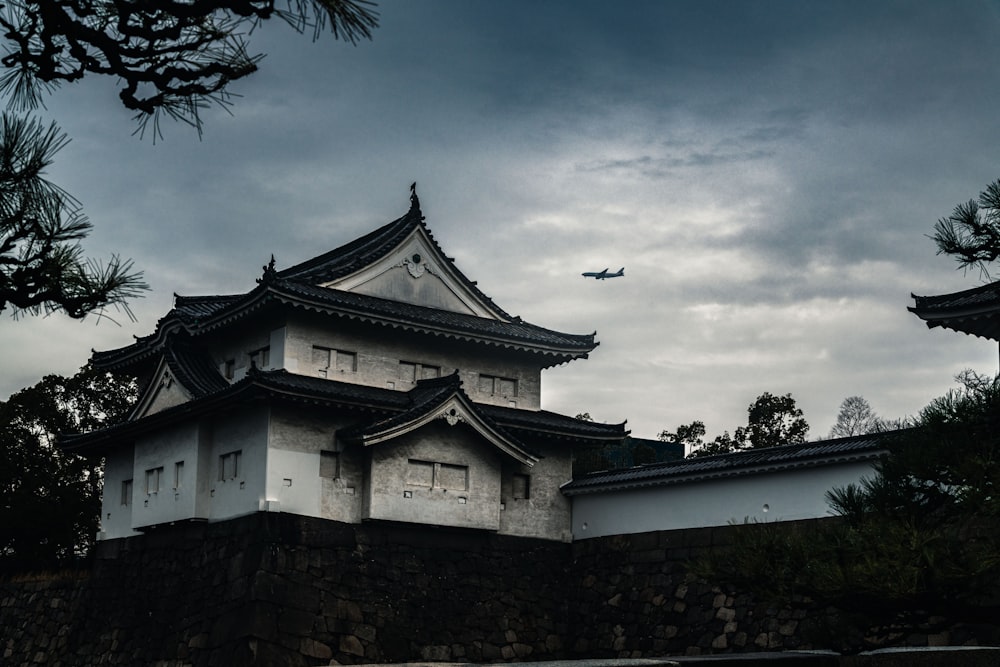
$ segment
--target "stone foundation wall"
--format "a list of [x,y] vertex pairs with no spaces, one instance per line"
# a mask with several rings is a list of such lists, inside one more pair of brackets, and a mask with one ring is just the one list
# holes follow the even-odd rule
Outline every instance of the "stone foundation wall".
[[[774,608],[686,579],[683,564],[690,555],[726,541],[727,529],[672,531],[594,539],[570,544],[416,525],[379,523],[353,525],[283,514],[258,514],[218,524],[189,524],[160,528],[143,536],[102,543],[90,571],[0,579],[0,664],[71,666],[96,664],[168,667],[240,665],[294,666],[409,661],[503,662],[588,658],[627,658],[812,648],[804,633],[805,612]],[[968,636],[911,637],[912,643],[964,643]]]

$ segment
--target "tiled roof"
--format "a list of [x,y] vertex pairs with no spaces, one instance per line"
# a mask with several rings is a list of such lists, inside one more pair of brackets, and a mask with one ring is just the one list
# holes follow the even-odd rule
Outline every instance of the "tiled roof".
[[410,402],[409,408],[402,412],[384,419],[342,430],[338,435],[348,441],[375,442],[395,437],[432,417],[436,411],[451,404],[451,414],[456,415],[457,409],[463,411],[462,418],[479,431],[492,442],[524,463],[532,464],[538,460],[538,456],[501,427],[482,410],[482,406],[472,402],[462,388],[462,384],[457,371],[451,375],[417,381],[416,385],[406,394]]
[[665,485],[815,466],[857,461],[874,460],[886,451],[891,433],[866,435],[744,451],[708,457],[700,457],[634,467],[629,469],[594,472],[573,480],[562,487],[566,495],[571,495]]
[[121,349],[93,353],[92,362],[99,367],[112,367],[151,356],[163,348],[170,331],[183,331],[194,335],[213,330],[237,320],[269,303],[278,303],[405,330],[535,352],[552,357],[554,364],[575,358],[584,357],[597,346],[594,334],[569,334],[543,328],[520,320],[502,321],[411,304],[357,293],[331,289],[280,279],[275,279],[238,298],[230,296],[202,297],[193,305],[189,302],[181,303],[163,318],[156,333]]
[[229,383],[222,377],[212,360],[202,351],[195,348],[185,341],[174,341],[165,351],[165,360],[170,370],[181,384],[197,398],[221,391],[229,387]]
[[542,432],[561,438],[582,438],[590,440],[613,441],[622,441],[628,434],[624,422],[616,424],[606,424],[583,420],[545,410],[531,411],[501,406],[487,405],[479,405],[481,411],[498,423],[509,429],[521,429],[537,433]]
[[1000,340],[1000,282],[995,282],[955,293],[932,296],[921,296],[911,295],[916,304],[908,309],[926,322],[928,328],[942,327],[993,340]]
[[316,257],[278,272],[277,278],[312,285],[326,283],[348,275],[380,259],[392,251],[415,229],[422,228],[437,252],[449,264],[449,268],[465,287],[504,319],[514,319],[498,306],[456,267],[453,261],[447,257],[424,222],[417,197],[414,193],[411,197],[411,208],[404,216],[342,246]]
[[[60,438],[61,446],[70,451],[99,451],[101,447],[194,415],[210,413],[225,405],[262,395],[295,402],[359,410],[368,414],[378,421],[399,417],[405,420],[407,414],[433,400],[444,392],[452,392],[445,383],[453,380],[421,381],[411,393],[290,373],[284,370],[252,371],[243,379],[231,385],[223,381],[221,385],[210,378],[213,372],[218,377],[218,370],[190,359],[178,364],[188,381],[205,391],[193,400],[141,418],[91,433],[66,435]],[[535,412],[473,403],[475,409],[489,422],[504,430],[515,430],[523,437],[527,435],[579,440],[605,440],[622,431],[621,425],[612,426],[600,425],[580,429],[579,420],[549,412]]]
[[[182,331],[195,336],[228,324],[267,305],[276,303],[411,331],[538,353],[548,357],[552,365],[587,356],[597,345],[594,334],[569,334],[539,327],[507,314],[460,272],[439,248],[425,225],[414,194],[411,209],[406,215],[341,247],[279,272],[266,266],[265,276],[252,291],[239,295],[175,296],[175,306],[159,321],[155,332],[119,349],[92,353],[92,363],[98,367],[112,369],[145,363],[158,356],[172,333]],[[419,226],[439,253],[450,265],[450,271],[472,293],[501,318],[495,319],[437,309],[353,292],[322,287],[317,285],[349,274],[385,256]]]

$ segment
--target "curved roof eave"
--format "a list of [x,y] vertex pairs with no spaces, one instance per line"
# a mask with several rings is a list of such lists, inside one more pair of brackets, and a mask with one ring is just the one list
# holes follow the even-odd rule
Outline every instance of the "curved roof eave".
[[[554,337],[568,339],[563,343],[555,343],[526,340],[513,335],[498,335],[483,331],[478,332],[431,321],[438,311],[427,307],[407,305],[408,309],[418,314],[425,314],[424,318],[392,313],[395,302],[375,297],[340,292],[334,296],[340,297],[337,303],[325,302],[317,295],[300,294],[277,281],[257,288],[248,294],[246,299],[232,303],[199,324],[192,333],[203,333],[215,330],[237,321],[262,308],[270,301],[275,300],[285,305],[364,322],[452,339],[486,343],[509,349],[516,349],[567,359],[584,358],[600,344],[594,340],[595,334],[583,335],[554,332],[518,320],[512,324],[483,321],[495,327],[521,327]],[[453,318],[467,319],[474,322],[483,318],[448,314]],[[386,306],[375,312],[370,308],[373,304]],[[358,305],[347,303],[348,298],[359,301]]]
[[503,433],[478,411],[475,406],[459,389],[446,395],[443,399],[424,406],[404,420],[392,419],[383,424],[376,424],[356,434],[353,439],[365,446],[369,446],[392,440],[418,429],[434,421],[443,420],[452,427],[460,423],[466,423],[485,439],[502,451],[524,465],[531,467],[538,463],[539,457],[531,453],[522,445]]
[[433,252],[437,254],[446,270],[488,310],[502,320],[516,319],[501,308],[458,268],[453,259],[445,253],[426,224],[415,189],[415,185],[411,187],[410,208],[406,214],[372,231],[339,247],[276,273],[276,278],[293,280],[299,282],[326,283],[344,278],[383,258],[404,244],[411,235],[418,230],[422,232]]

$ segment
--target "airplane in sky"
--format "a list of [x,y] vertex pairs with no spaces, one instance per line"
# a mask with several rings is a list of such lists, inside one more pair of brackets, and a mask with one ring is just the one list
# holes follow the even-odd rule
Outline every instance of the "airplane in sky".
[[609,278],[620,277],[624,277],[624,266],[618,272],[612,273],[608,273],[609,269],[607,268],[599,272],[585,272],[581,275],[584,277],[592,277],[598,280],[603,280]]

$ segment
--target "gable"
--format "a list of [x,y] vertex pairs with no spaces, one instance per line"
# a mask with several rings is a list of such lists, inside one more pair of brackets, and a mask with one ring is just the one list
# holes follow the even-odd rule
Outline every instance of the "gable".
[[467,287],[454,270],[450,261],[442,255],[423,227],[419,225],[391,251],[372,263],[349,275],[321,284],[325,287],[434,308],[497,320],[502,319],[498,312]]
[[184,387],[171,370],[165,360],[161,359],[156,372],[132,411],[131,420],[136,420],[148,415],[154,414],[189,401],[194,397],[193,393]]

